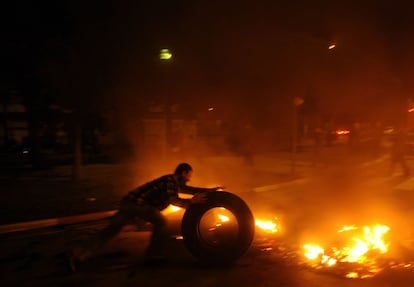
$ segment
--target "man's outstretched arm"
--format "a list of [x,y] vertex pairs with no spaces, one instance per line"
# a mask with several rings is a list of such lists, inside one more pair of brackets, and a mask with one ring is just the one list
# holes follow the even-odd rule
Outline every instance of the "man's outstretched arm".
[[203,192],[211,192],[221,190],[223,190],[223,187],[221,186],[214,187],[210,188],[196,187],[185,185],[181,187],[180,188],[180,192],[188,194],[195,194]]

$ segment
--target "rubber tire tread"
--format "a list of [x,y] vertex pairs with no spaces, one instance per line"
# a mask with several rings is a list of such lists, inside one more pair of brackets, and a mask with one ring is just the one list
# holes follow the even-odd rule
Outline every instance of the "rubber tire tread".
[[[211,192],[207,193],[207,199],[206,203],[198,204],[194,204],[187,208],[183,216],[181,227],[184,244],[190,252],[199,262],[211,265],[227,265],[232,263],[241,257],[248,249],[253,241],[255,230],[255,224],[254,217],[250,209],[243,199],[232,193],[225,191],[220,191],[216,192]],[[213,246],[205,242],[200,238],[199,227],[200,221],[205,213],[209,210],[217,207],[223,207],[232,213],[235,217],[238,223],[239,232],[235,241],[228,245],[218,246]]]

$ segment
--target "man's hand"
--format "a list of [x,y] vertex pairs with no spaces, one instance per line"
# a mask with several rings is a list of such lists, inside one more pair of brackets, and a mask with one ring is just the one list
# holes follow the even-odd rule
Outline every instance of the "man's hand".
[[195,204],[208,202],[207,201],[207,197],[206,193],[201,192],[203,193],[198,193],[193,196],[190,200],[191,204]]

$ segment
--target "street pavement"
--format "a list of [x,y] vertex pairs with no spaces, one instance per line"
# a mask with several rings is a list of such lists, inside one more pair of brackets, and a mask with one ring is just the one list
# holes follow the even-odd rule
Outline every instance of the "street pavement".
[[[412,214],[411,193],[414,188],[414,180],[410,177],[403,177],[398,170],[392,175],[387,174],[388,158],[384,156],[372,158],[355,158],[332,149],[317,157],[310,153],[299,153],[293,162],[290,153],[256,155],[252,166],[246,165],[241,157],[211,157],[191,161],[196,170],[194,185],[206,185],[223,184],[246,201],[257,218],[279,218],[281,226],[280,232],[272,234],[257,230],[252,246],[242,258],[229,268],[214,268],[202,266],[189,254],[180,238],[180,215],[171,215],[170,261],[165,266],[143,266],[141,260],[149,238],[148,226],[129,227],[107,245],[97,257],[81,265],[78,273],[71,275],[62,257],[63,251],[75,241],[82,240],[104,226],[108,222],[104,217],[88,221],[76,220],[69,224],[53,224],[49,226],[31,228],[30,223],[24,231],[0,233],[0,245],[2,249],[0,286],[132,286],[136,285],[155,286],[175,285],[186,286],[218,286],[222,285],[255,286],[376,286],[412,286],[414,272],[410,267],[414,261],[412,256],[414,232],[408,226]],[[84,180],[75,184],[70,181],[70,167],[64,167],[33,173],[20,173],[18,178],[8,175],[1,177],[4,198],[7,204],[0,214],[3,226],[75,215],[105,212],[116,209],[117,200],[130,188],[154,176],[156,171],[136,166],[129,167],[119,166],[96,165],[84,167]],[[323,227],[331,226],[333,218],[347,221],[369,219],[379,211],[387,216],[392,212],[394,217],[392,221],[399,220],[401,250],[405,257],[389,265],[379,274],[372,279],[356,280],[345,279],[342,270],[334,269],[329,270],[310,268],[297,254],[301,237]],[[163,167],[162,173],[170,169],[172,165]],[[408,163],[414,169],[413,160],[409,158]],[[382,216],[374,219],[387,219]]]
[[[81,180],[77,182],[71,181],[71,166],[59,166],[48,169],[35,171],[27,170],[21,170],[11,173],[0,173],[0,190],[4,204],[0,212],[0,225],[52,218],[63,217],[87,213],[92,213],[116,209],[118,202],[128,191],[145,182],[162,175],[173,171],[178,161],[169,163],[153,163],[148,166],[144,163],[116,164],[93,164],[84,166]],[[258,157],[259,162],[253,166],[246,165],[241,157],[233,156],[219,156],[221,157],[190,158],[186,160],[192,164],[195,171],[191,185],[198,186],[225,186],[226,190],[235,193],[245,193],[251,191],[252,186],[272,184],[276,182],[289,182],[293,177],[290,173],[288,162],[282,162],[276,158],[271,158],[275,165],[275,170],[261,168],[273,163],[261,164]]]
[[[131,227],[127,228],[105,246],[103,250],[94,258],[79,265],[78,272],[74,273],[70,272],[63,258],[63,252],[72,242],[82,240],[104,226],[106,220],[13,233],[0,236],[0,244],[2,248],[2,258],[0,262],[0,284],[7,287],[22,286],[82,286],[95,287],[118,286],[201,286],[205,287],[226,286],[239,286],[243,287],[258,286],[320,287],[343,286],[368,287],[411,286],[414,279],[414,270],[397,264],[385,266],[382,272],[371,278],[363,279],[349,279],[345,277],[347,271],[342,268],[315,268],[305,263],[299,252],[286,242],[284,236],[257,231],[253,243],[247,252],[231,266],[223,267],[205,266],[199,263],[189,254],[174,227],[170,229],[171,236],[167,246],[170,251],[167,262],[163,265],[145,265],[142,261],[144,251],[148,243],[150,232],[143,230],[137,231]],[[177,221],[172,220],[175,226]]]

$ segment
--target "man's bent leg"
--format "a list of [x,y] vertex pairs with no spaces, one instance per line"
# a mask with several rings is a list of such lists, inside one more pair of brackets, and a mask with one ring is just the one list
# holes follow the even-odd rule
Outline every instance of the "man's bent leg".
[[151,223],[153,227],[153,229],[149,245],[147,249],[146,257],[151,258],[159,258],[164,257],[165,253],[165,242],[167,238],[167,233],[166,229],[167,225],[167,221],[165,217],[161,213],[158,209],[151,207],[147,206],[142,218]]
[[88,239],[80,245],[75,247],[72,251],[75,258],[80,261],[83,261],[95,255],[105,243],[116,236],[120,232],[122,228],[128,221],[128,216],[126,216],[121,212],[119,212],[114,215],[109,224],[109,225]]

